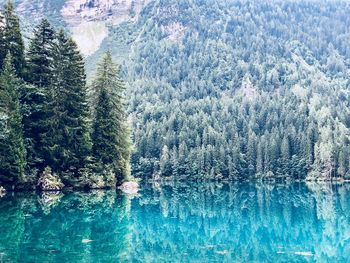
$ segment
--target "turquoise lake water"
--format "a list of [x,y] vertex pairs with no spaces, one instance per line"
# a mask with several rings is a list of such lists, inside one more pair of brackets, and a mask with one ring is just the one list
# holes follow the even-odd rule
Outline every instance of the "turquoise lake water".
[[302,183],[285,185],[246,183],[175,183],[164,185],[155,184],[143,185],[138,196],[130,196],[114,191],[97,191],[86,193],[43,194],[8,194],[0,199],[0,262],[350,262],[350,185],[307,185]]

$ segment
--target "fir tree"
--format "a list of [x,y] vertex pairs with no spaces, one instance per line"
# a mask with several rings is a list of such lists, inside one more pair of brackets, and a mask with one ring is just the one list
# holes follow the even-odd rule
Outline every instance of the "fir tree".
[[43,19],[39,25],[34,30],[34,36],[30,43],[29,50],[27,55],[28,67],[28,82],[32,84],[32,86],[27,86],[23,93],[22,103],[26,106],[27,111],[24,120],[24,132],[26,140],[26,144],[28,155],[28,162],[30,167],[43,168],[43,159],[42,144],[41,140],[44,133],[47,132],[48,126],[47,120],[48,120],[47,104],[52,100],[50,89],[53,77],[52,67],[53,55],[53,49],[55,37],[55,33],[47,19]]
[[53,49],[55,36],[55,32],[48,20],[45,17],[40,23],[33,31],[34,36],[30,43],[28,54],[28,81],[33,84],[39,87],[49,87],[51,83],[52,77],[52,71]]
[[0,69],[2,69],[5,56],[6,56],[6,47],[5,43],[4,28],[5,25],[3,12],[0,12]]
[[123,93],[125,87],[123,83],[119,78],[119,73],[117,67],[113,62],[111,57],[111,53],[107,52],[98,67],[96,76],[93,87],[96,92],[97,101],[94,115],[92,139],[93,143],[93,155],[97,161],[105,165],[111,165],[113,168],[116,175],[117,182],[119,183],[127,178],[130,172],[129,163],[130,155],[131,151],[130,134],[126,121],[126,114],[124,110]]
[[43,136],[42,144],[45,150],[45,154],[46,164],[50,165],[56,172],[63,171],[69,171],[75,173],[84,166],[87,158],[90,152],[91,146],[88,123],[89,111],[85,79],[84,61],[75,42],[71,39],[66,37],[63,31],[60,31],[57,37],[57,44],[55,44],[53,62],[53,81],[50,88],[51,95],[50,96],[53,100],[47,103],[47,107],[45,111],[48,113],[48,130]]
[[12,65],[12,60],[10,52],[5,59],[4,64],[4,69],[0,77],[0,109],[1,121],[0,152],[0,182],[2,183],[14,185],[18,183],[24,182],[24,171],[26,164],[25,158],[26,154],[23,138],[22,121],[19,98],[18,93],[20,82],[16,75],[14,67]]
[[0,65],[2,65],[6,55],[9,51],[11,53],[14,67],[19,78],[24,76],[25,67],[24,48],[24,44],[20,28],[19,18],[15,13],[13,3],[9,0],[4,6],[4,10],[1,18],[2,22],[1,35],[0,33],[1,38],[0,47],[1,47],[0,56]]

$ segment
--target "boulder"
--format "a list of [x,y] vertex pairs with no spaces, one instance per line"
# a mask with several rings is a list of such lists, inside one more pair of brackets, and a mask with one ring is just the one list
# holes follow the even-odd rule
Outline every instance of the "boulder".
[[38,182],[38,188],[42,191],[59,191],[63,189],[64,185],[61,180],[57,175],[52,172],[51,168],[47,167],[44,171],[40,176]]
[[131,181],[127,182],[124,182],[121,186],[117,187],[122,191],[127,194],[137,194],[139,189],[139,184],[136,182]]

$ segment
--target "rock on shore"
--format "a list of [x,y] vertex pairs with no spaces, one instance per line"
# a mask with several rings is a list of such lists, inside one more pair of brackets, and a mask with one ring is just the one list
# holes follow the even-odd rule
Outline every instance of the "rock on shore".
[[52,172],[52,171],[48,166],[41,175],[38,181],[38,188],[42,191],[59,191],[63,189],[64,185],[58,176]]

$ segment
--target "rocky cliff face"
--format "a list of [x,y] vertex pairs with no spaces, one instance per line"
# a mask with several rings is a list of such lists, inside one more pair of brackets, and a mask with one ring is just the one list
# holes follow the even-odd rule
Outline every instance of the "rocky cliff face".
[[142,0],[67,0],[65,5],[61,11],[61,13],[64,18],[69,24],[74,25],[80,24],[83,21],[104,21],[108,20],[114,23],[118,23],[124,20],[138,15],[142,8],[148,1]]
[[74,38],[85,55],[90,55],[96,52],[99,48],[102,42],[108,35],[107,22],[116,25],[122,22],[134,19],[138,16],[142,8],[149,1],[143,0],[67,0],[64,6],[61,10],[61,14],[63,18],[70,27]]
[[[109,34],[107,24],[117,25],[123,22],[136,19],[142,9],[151,0],[54,0],[20,0],[15,3],[17,11],[21,17],[26,23],[26,28],[32,25],[44,16],[47,16],[52,19],[53,17],[57,20],[67,25],[69,29],[72,33],[73,37],[80,47],[84,55],[88,56],[93,54],[99,49],[102,42]],[[0,0],[0,5],[6,1]]]

